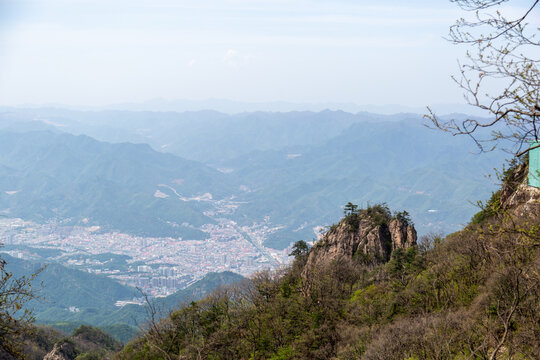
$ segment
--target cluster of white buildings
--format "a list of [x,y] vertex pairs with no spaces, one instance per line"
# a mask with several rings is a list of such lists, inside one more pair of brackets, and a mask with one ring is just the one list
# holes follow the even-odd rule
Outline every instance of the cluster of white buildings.
[[[183,239],[142,237],[117,232],[101,233],[98,227],[71,226],[55,223],[39,224],[19,219],[2,218],[0,222],[0,242],[9,245],[5,250],[14,253],[16,257],[42,261],[58,261],[65,265],[86,271],[104,274],[130,286],[137,286],[156,296],[167,295],[201,278],[209,272],[232,271],[247,276],[265,268],[279,266],[288,262],[289,248],[282,251],[267,249],[262,246],[265,236],[275,230],[266,224],[249,227],[239,227],[235,222],[221,218],[216,225],[205,225],[200,229],[208,234],[208,240],[187,240]],[[95,260],[95,255],[107,253],[127,256],[127,262],[119,267],[113,262]],[[50,249],[61,250],[58,256],[48,258],[40,255],[39,249]]]

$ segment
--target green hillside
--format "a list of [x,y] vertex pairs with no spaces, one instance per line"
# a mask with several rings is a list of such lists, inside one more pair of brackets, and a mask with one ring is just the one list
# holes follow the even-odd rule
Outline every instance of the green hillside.
[[[298,245],[294,263],[283,271],[259,273],[242,285],[212,294],[203,300],[182,307],[137,339],[126,346],[116,359],[158,359],[164,357],[190,359],[375,359],[379,360],[478,359],[537,359],[540,355],[540,272],[538,267],[540,256],[540,189],[523,187],[527,167],[522,165],[513,169],[515,175],[506,176],[504,186],[466,228],[443,239],[435,236],[423,238],[417,247],[394,250],[388,263],[377,265],[360,256],[344,256],[333,261],[320,259],[318,267],[308,269],[307,260],[324,252],[309,251]],[[315,245],[315,249],[324,248],[325,242]],[[350,246],[345,235],[343,247]],[[338,228],[353,230],[344,225]]]
[[[122,285],[106,276],[98,275],[66,267],[57,263],[51,263],[47,264],[19,259],[12,257],[7,254],[2,254],[2,258],[7,262],[6,270],[12,273],[15,278],[32,274],[43,269],[35,279],[33,288],[37,299],[29,302],[26,307],[33,310],[34,315],[38,323],[52,326],[62,331],[69,333],[81,325],[90,325],[99,327],[120,341],[127,342],[137,333],[140,326],[144,326],[150,316],[150,310],[147,306],[131,305],[120,307],[114,306],[117,300],[129,300],[133,298],[143,296],[136,289]],[[202,298],[220,286],[233,284],[242,281],[243,277],[230,271],[221,273],[211,273],[187,287],[167,297],[150,300],[156,311],[158,318],[167,316],[170,311],[182,304]]]
[[[447,233],[458,230],[476,210],[471,203],[488,196],[493,187],[483,178],[502,162],[503,155],[496,153],[468,156],[477,150],[467,139],[447,137],[425,127],[421,116],[410,114],[386,116],[365,113],[351,114],[338,111],[275,113],[252,113],[229,115],[209,111],[178,113],[108,111],[90,112],[55,109],[21,109],[0,115],[0,128],[19,126],[19,133],[11,136],[6,132],[0,163],[0,186],[8,191],[22,190],[12,195],[0,194],[0,208],[12,215],[33,219],[70,218],[75,224],[86,218],[105,230],[116,229],[135,234],[157,236],[180,236],[200,240],[206,236],[197,229],[181,225],[186,222],[196,227],[214,221],[202,214],[211,205],[206,202],[178,202],[173,191],[158,184],[169,185],[184,196],[209,192],[217,199],[233,197],[242,202],[232,219],[246,225],[261,222],[268,216],[273,225],[285,227],[269,236],[265,244],[281,250],[297,239],[312,240],[314,226],[329,225],[340,217],[342,204],[349,201],[365,205],[369,202],[386,202],[393,208],[406,208],[414,216],[420,234],[435,231]],[[37,117],[49,118],[47,127],[56,124],[56,133],[23,133],[31,128],[29,121]],[[117,142],[146,142],[161,154],[144,145],[101,143],[84,136],[72,136],[58,131],[90,135],[102,140]],[[209,163],[220,171],[163,152],[170,153]],[[169,198],[153,196],[157,189]]]
[[[150,315],[148,306],[130,305],[126,305],[122,307],[118,307],[114,306],[114,302],[110,302],[98,307],[90,305],[81,307],[79,312],[75,312],[69,311],[69,309],[56,306],[46,306],[42,308],[36,309],[36,317],[39,322],[53,325],[54,326],[63,323],[72,327],[70,324],[87,324],[101,327],[105,329],[112,326],[127,325],[136,330],[137,327],[142,326],[148,321]],[[164,298],[150,299],[151,303],[155,310],[158,318],[165,317],[173,309],[185,303],[202,298],[220,286],[232,284],[240,281],[245,278],[237,274],[229,272],[221,273],[209,273],[200,280],[181,290]],[[139,292],[135,296],[142,296]],[[131,292],[136,292],[133,288]]]
[[[270,216],[273,222],[288,226],[267,240],[267,245],[279,248],[286,247],[293,238],[311,240],[314,236],[312,227],[323,224],[330,224],[340,217],[342,204],[348,201],[364,205],[370,202],[386,202],[393,208],[407,209],[413,215],[418,231],[423,234],[433,231],[448,233],[459,229],[475,211],[473,203],[488,196],[494,186],[486,182],[485,175],[492,173],[494,164],[502,162],[503,156],[498,153],[493,153],[471,156],[470,152],[475,150],[465,138],[451,138],[435,132],[423,126],[420,119],[413,117],[400,122],[360,123],[352,125],[335,138],[315,146],[294,150],[256,152],[225,163],[252,191],[242,197],[249,203],[240,207],[235,215],[236,220],[248,224],[256,217]],[[291,153],[298,153],[296,158],[287,157]]]
[[7,263],[7,270],[13,273],[15,277],[31,274],[44,267],[43,271],[37,276],[34,284],[38,297],[43,299],[30,302],[28,306],[34,309],[39,319],[40,313],[45,313],[51,309],[61,309],[68,311],[69,307],[76,307],[80,309],[91,308],[105,308],[113,306],[117,300],[133,298],[136,294],[135,289],[123,285],[105,276],[93,274],[69,268],[56,263],[39,263],[18,259],[3,253],[3,257]]
[[[210,193],[217,198],[231,193],[230,185],[221,173],[198,163],[154,151],[147,145],[102,143],[88,137],[46,132],[14,133],[0,132],[0,184],[3,192],[0,196],[0,208],[10,216],[37,220],[58,219],[72,219],[72,223],[79,224],[85,218],[85,224],[102,226],[104,230],[117,230],[134,234],[150,236],[182,236],[193,239],[201,239],[205,237],[204,233],[181,224],[188,223],[195,227],[214,221],[201,213],[208,207],[201,202],[181,201],[169,190],[158,186],[162,184],[175,188],[177,192],[186,197]],[[155,192],[160,189],[170,198],[154,197]],[[9,196],[4,191],[17,191]]]

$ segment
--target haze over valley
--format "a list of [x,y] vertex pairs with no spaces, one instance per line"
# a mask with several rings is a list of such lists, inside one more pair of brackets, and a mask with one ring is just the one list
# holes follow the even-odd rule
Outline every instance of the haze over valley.
[[[171,112],[85,111],[5,108],[0,115],[0,170],[2,174],[0,236],[10,254],[26,259],[57,261],[85,271],[104,274],[130,286],[139,286],[154,295],[168,295],[211,272],[231,270],[246,276],[266,267],[278,267],[288,263],[291,245],[298,240],[314,241],[324,229],[340,218],[343,204],[349,201],[360,204],[387,202],[390,207],[409,211],[420,234],[454,232],[477,210],[473,203],[488,196],[490,191],[485,178],[504,158],[499,152],[468,156],[477,149],[465,139],[454,139],[427,128],[422,116],[413,114],[381,115],[366,113],[353,114],[339,111],[274,113],[259,112],[230,115],[213,111],[175,113]],[[102,254],[121,256],[121,262],[95,260]],[[39,255],[39,248],[60,250],[51,257]]]

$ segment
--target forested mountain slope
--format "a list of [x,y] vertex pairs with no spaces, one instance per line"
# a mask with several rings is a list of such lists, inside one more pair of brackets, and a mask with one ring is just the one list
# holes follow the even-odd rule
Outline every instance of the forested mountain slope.
[[452,138],[423,126],[420,119],[413,117],[404,121],[354,124],[333,139],[305,149],[256,152],[225,163],[252,191],[243,196],[248,203],[240,207],[234,216],[237,221],[248,223],[256,216],[269,216],[274,221],[287,227],[283,230],[270,236],[267,242],[269,246],[280,248],[298,239],[309,240],[314,237],[313,228],[339,218],[341,206],[348,201],[363,205],[370,203],[387,202],[391,208],[408,210],[414,218],[418,231],[422,234],[434,231],[447,233],[459,229],[475,211],[471,203],[489,196],[491,185],[484,176],[493,172],[494,164],[502,162],[503,155],[496,153],[471,155],[476,149],[464,138]]
[[[195,228],[214,221],[203,213],[214,208],[209,202],[187,202],[180,199],[166,185],[172,187],[182,196],[212,194],[217,199],[234,197],[236,211],[226,216],[246,227],[267,222],[277,231],[267,233],[265,246],[284,249],[298,239],[312,240],[320,226],[329,225],[339,218],[342,205],[349,200],[365,206],[370,202],[387,202],[393,209],[407,208],[414,218],[420,235],[434,230],[446,233],[459,229],[475,211],[472,203],[488,196],[493,186],[483,178],[502,162],[504,155],[496,152],[469,157],[476,148],[464,139],[453,139],[425,127],[421,116],[412,114],[385,116],[365,113],[351,114],[337,111],[276,113],[252,113],[229,115],[209,111],[177,113],[105,111],[101,112],[82,112],[57,109],[19,109],[0,113],[0,127],[6,141],[0,151],[0,190],[6,192],[0,196],[0,205],[7,215],[42,220],[53,218],[70,219],[73,225],[85,219],[105,229],[150,236],[180,236],[198,240],[206,235]],[[121,143],[102,143],[83,136],[72,136],[65,133],[94,135],[97,139]],[[171,155],[170,153],[210,163],[211,167]],[[33,157],[18,156],[28,148]],[[129,144],[122,141],[143,142],[151,146]],[[51,131],[28,132],[34,127]]]
[[223,174],[202,164],[152,150],[148,145],[124,143],[114,144],[99,142],[86,136],[77,136],[47,132],[30,132],[24,133],[0,132],[0,188],[3,192],[0,198],[0,207],[5,215],[41,221],[70,219],[72,224],[101,226],[105,230],[117,230],[139,235],[154,236],[186,236],[192,238],[205,238],[202,232],[182,224],[186,223],[196,227],[214,221],[202,214],[207,205],[196,201],[167,201],[162,197],[155,197],[156,191],[169,192],[161,184],[174,188],[181,196],[188,197],[208,193],[217,198],[231,193],[231,187]]
[[[64,331],[71,332],[81,325],[90,325],[99,327],[120,341],[126,342],[132,339],[138,331],[139,326],[143,326],[150,319],[151,311],[149,304],[141,305],[130,304],[122,307],[114,306],[117,301],[143,297],[142,293],[133,287],[125,286],[112,279],[105,276],[86,272],[64,266],[59,263],[51,262],[46,263],[19,259],[3,253],[1,257],[6,263],[6,269],[15,279],[38,273],[33,284],[35,299],[31,300],[25,305],[26,309],[31,309],[38,324],[46,324]],[[202,298],[221,286],[233,284],[244,279],[241,275],[230,272],[209,273],[201,279],[188,286],[166,297],[149,299],[150,303],[155,311],[154,316],[158,318],[166,317],[170,311],[187,302],[194,301]]]
[[[294,263],[284,271],[260,273],[242,285],[219,291],[199,302],[183,307],[130,344],[118,355],[118,359],[198,358],[229,359],[489,359],[501,358],[536,359],[540,357],[540,250],[540,190],[526,185],[527,166],[522,164],[505,173],[503,186],[464,229],[445,238],[431,237],[422,239],[416,247],[410,240],[403,248],[394,245],[400,242],[390,236],[390,258],[388,262],[373,261],[376,247],[361,246],[364,238],[351,233],[386,233],[374,229],[390,229],[392,215],[382,205],[350,213],[309,251],[303,243],[296,243]],[[379,243],[385,236],[371,237],[373,244]],[[338,249],[354,249],[354,243],[361,252]],[[406,220],[406,214],[392,216]]]

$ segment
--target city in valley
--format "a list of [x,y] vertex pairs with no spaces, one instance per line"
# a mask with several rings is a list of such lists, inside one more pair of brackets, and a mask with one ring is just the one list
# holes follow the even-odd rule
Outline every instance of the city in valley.
[[265,247],[262,244],[269,234],[280,228],[267,221],[249,226],[240,226],[234,221],[223,217],[224,213],[231,210],[231,204],[216,201],[216,211],[208,213],[216,220],[216,224],[207,224],[199,229],[208,234],[206,240],[195,240],[176,238],[143,237],[116,232],[102,232],[99,226],[73,226],[61,221],[52,221],[42,224],[17,218],[0,217],[0,241],[3,245],[0,251],[18,258],[46,263],[54,261],[70,267],[89,272],[105,275],[127,285],[139,288],[151,296],[166,296],[200,279],[209,272],[232,271],[245,276],[266,268],[276,268],[288,263],[291,249],[277,250]]

